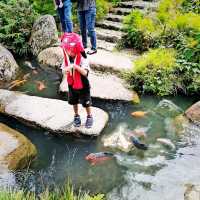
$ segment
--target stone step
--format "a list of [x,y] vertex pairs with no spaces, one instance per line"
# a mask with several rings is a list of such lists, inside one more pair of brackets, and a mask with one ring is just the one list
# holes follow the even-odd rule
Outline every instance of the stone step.
[[141,1],[128,1],[124,2],[121,2],[118,6],[118,7],[123,8],[130,8],[145,9],[150,9],[155,10],[157,8],[158,4],[157,2],[153,2]]
[[97,45],[98,49],[101,49],[112,52],[115,48],[116,44],[115,46],[115,43],[107,42],[103,40],[97,40]]
[[106,20],[104,20],[96,23],[96,27],[98,27],[106,29],[114,30],[119,31],[117,30],[122,30],[123,25],[121,24],[123,23],[110,21]]
[[[74,117],[73,106],[70,105],[65,101],[58,100],[27,95],[17,92],[5,90],[0,89],[0,112],[13,117],[21,121],[22,122],[32,126],[37,126],[48,130],[55,133],[69,134],[76,133],[80,133],[85,135],[98,136],[102,131],[107,123],[108,119],[108,114],[101,109],[92,106],[92,111],[94,119],[94,123],[92,128],[88,129],[83,125],[81,127],[75,128],[72,123]],[[82,121],[85,122],[86,118],[86,112],[84,108],[80,105],[80,113]]]
[[120,31],[116,31],[107,29],[104,29],[97,27],[96,30],[97,39],[101,40],[105,40],[105,41],[113,43],[117,43],[117,41],[119,41],[123,35],[124,34]]
[[106,19],[114,22],[123,22],[123,17],[125,17],[121,15],[117,15],[110,13],[106,16]]
[[94,54],[88,57],[90,63],[90,67],[95,70],[107,72],[119,72],[132,69],[133,65],[132,61],[130,58],[130,57],[120,54],[122,53],[116,52],[110,52],[103,50],[98,50],[97,54]]
[[130,14],[133,9],[131,8],[112,8],[110,11],[110,13],[112,13],[125,16],[126,15]]

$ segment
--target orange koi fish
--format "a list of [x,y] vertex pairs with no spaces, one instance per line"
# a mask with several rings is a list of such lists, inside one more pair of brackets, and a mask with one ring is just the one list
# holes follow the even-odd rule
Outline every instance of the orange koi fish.
[[92,165],[94,165],[102,163],[107,160],[111,160],[113,158],[114,154],[110,152],[101,152],[97,153],[91,153],[85,157],[85,160],[89,161],[91,164]]
[[136,112],[132,112],[131,114],[133,117],[140,118],[144,117],[148,112],[140,111],[134,111]]

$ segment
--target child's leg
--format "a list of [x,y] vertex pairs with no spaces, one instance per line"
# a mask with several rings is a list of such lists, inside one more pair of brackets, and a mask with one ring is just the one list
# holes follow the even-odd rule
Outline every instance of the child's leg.
[[86,108],[87,116],[92,116],[91,110],[91,106],[87,107]]
[[76,127],[80,127],[81,123],[81,121],[80,117],[78,113],[78,104],[74,104],[76,105],[73,105],[74,113],[75,113],[74,118],[73,125]]
[[78,115],[78,104],[74,104],[76,105],[73,105],[73,107],[75,115]]
[[86,128],[91,128],[93,125],[93,119],[91,111],[91,106],[87,107],[86,106],[87,117],[85,125]]

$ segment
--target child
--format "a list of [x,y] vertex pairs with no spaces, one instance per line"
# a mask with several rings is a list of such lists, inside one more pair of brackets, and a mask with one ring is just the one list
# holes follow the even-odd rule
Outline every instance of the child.
[[71,18],[71,13],[72,5],[71,0],[54,0],[55,9],[57,10],[59,15],[62,27],[62,31],[65,32],[72,32],[73,30],[73,24]]
[[86,108],[87,115],[87,119],[85,125],[86,128],[91,128],[93,124],[93,120],[91,112],[91,106],[90,85],[87,77],[88,77],[89,70],[89,65],[86,58],[87,58],[86,54],[83,47],[82,42],[79,35],[75,33],[65,33],[61,38],[61,46],[63,50],[64,56],[64,62],[62,66],[62,68],[67,75],[68,89],[69,87],[68,96],[68,103],[72,105],[73,105],[74,113],[74,119],[73,123],[75,127],[79,127],[81,125],[81,121],[80,116],[78,112],[78,106],[79,100],[82,105],[82,106]]

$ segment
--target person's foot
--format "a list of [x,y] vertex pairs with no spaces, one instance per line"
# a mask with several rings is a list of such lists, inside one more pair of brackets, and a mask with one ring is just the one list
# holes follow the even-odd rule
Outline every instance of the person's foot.
[[87,116],[86,122],[85,125],[86,128],[91,128],[93,124],[93,117],[91,116]]
[[74,119],[73,123],[74,127],[80,127],[81,125],[81,120],[79,115],[75,115],[74,118]]
[[87,52],[88,55],[91,55],[97,53],[97,49],[92,49],[94,48],[91,49],[88,51]]

